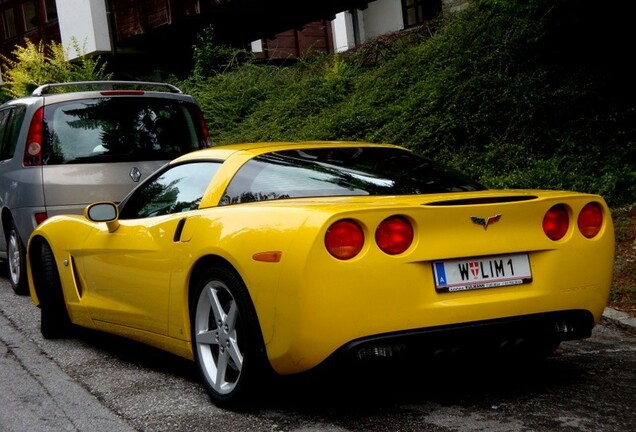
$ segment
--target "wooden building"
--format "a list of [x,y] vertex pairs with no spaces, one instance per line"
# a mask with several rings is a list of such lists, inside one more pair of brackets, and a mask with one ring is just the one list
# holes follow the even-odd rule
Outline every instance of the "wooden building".
[[378,35],[417,25],[439,13],[444,5],[464,2],[469,0],[322,0],[314,2],[302,2],[294,0],[0,0],[0,51],[6,57],[26,38],[35,42],[60,41],[67,50],[72,40],[85,50],[80,53],[70,53],[70,57],[82,55],[103,55],[117,74],[124,78],[133,78],[137,75],[147,76],[154,69],[177,74],[190,71],[192,66],[192,48],[203,29],[213,27],[213,39],[210,43],[252,49],[258,58],[272,60],[307,57],[317,53],[345,50]]
[[34,43],[54,41],[60,42],[60,31],[55,0],[0,0],[0,53],[7,56],[13,51],[15,46],[23,43],[26,38]]

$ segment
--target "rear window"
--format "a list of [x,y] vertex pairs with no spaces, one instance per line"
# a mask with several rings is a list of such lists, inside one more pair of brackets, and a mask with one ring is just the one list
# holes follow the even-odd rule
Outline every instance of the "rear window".
[[482,190],[483,186],[459,173],[404,149],[377,147],[349,147],[347,148],[323,148],[283,151],[265,154],[257,157],[246,163],[237,173],[229,185],[221,203],[223,205],[277,199],[326,196],[338,196],[403,195],[463,191]]
[[205,147],[205,140],[200,129],[196,104],[170,99],[130,97],[87,99],[49,105],[45,106],[44,117],[44,127],[45,145],[43,153],[45,165],[76,163],[90,163],[170,160],[182,154]]

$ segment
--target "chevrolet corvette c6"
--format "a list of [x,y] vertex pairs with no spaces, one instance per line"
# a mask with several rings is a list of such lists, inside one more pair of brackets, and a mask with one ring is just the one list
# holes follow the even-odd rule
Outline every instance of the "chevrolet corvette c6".
[[40,225],[30,237],[28,268],[31,299],[41,309],[41,331],[45,338],[65,337],[76,325],[140,341],[194,361],[212,401],[220,405],[242,401],[264,374],[292,375],[326,364],[371,361],[390,357],[419,358],[460,349],[477,356],[485,349],[517,346],[529,355],[546,356],[563,341],[588,337],[606,306],[612,275],[615,239],[609,209],[601,196],[583,193],[541,190],[492,190],[400,147],[386,144],[331,142],[300,143],[261,143],[221,146],[190,153],[172,161],[127,195],[119,205],[103,202],[90,204],[82,215],[54,216]]

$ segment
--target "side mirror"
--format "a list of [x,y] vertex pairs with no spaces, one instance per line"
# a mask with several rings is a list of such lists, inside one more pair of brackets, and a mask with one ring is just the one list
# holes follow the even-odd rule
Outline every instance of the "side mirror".
[[117,230],[119,226],[118,217],[119,215],[118,206],[111,202],[97,202],[87,206],[84,211],[84,216],[88,219],[94,222],[106,222],[109,232],[113,232]]

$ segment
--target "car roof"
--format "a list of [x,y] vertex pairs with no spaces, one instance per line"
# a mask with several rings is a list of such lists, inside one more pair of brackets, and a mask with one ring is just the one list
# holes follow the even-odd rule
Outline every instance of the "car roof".
[[300,149],[309,149],[325,147],[337,147],[341,148],[354,147],[373,147],[396,148],[404,148],[397,145],[389,144],[362,142],[340,141],[314,141],[286,142],[282,141],[280,142],[259,142],[221,145],[188,153],[179,157],[172,161],[172,163],[181,163],[189,160],[206,159],[211,159],[225,161],[231,157],[242,156],[241,158],[249,159],[261,154],[276,151]]
[[[106,81],[82,81],[45,84],[38,87],[29,95],[13,99],[3,103],[0,107],[17,104],[33,104],[45,99],[59,101],[94,98],[127,96],[144,97],[167,98],[177,99],[195,103],[193,96],[184,93],[177,87],[168,83],[137,81],[104,80]],[[62,92],[49,92],[49,89],[67,89]]]
[[49,89],[60,88],[77,89],[65,92],[75,92],[86,91],[86,89],[99,90],[118,90],[122,91],[126,89],[131,90],[145,90],[160,89],[160,91],[178,94],[183,93],[180,89],[172,84],[159,82],[143,81],[106,80],[105,80],[99,81],[81,81],[52,83],[44,84],[38,87],[32,92],[31,96],[41,96],[47,94]]

